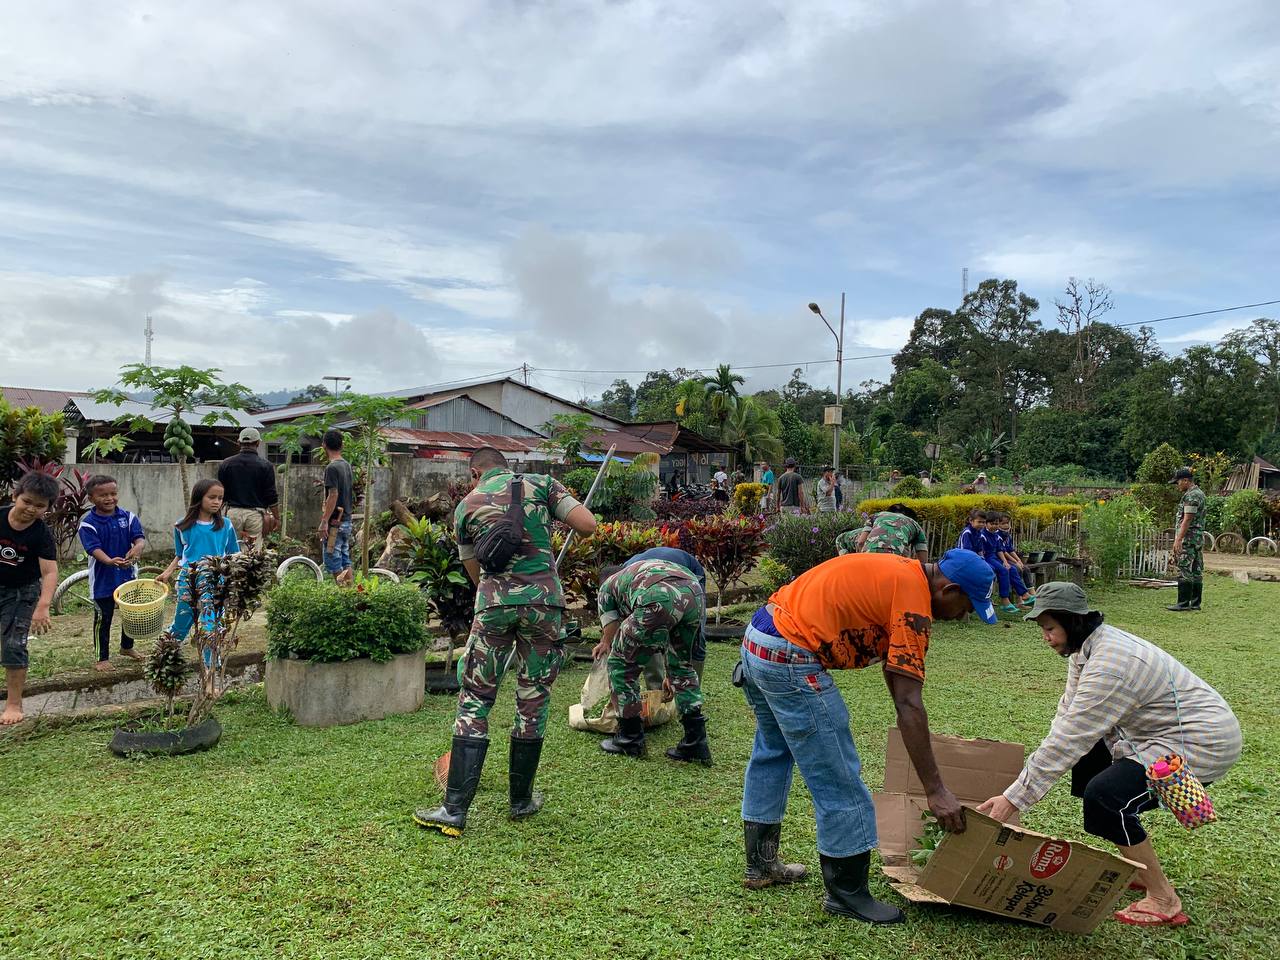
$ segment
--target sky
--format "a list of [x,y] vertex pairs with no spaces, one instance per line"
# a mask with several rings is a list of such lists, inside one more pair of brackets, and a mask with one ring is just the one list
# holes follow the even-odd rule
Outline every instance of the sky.
[[[1010,277],[1039,301],[1046,326],[1067,277],[1094,278],[1112,287],[1120,323],[1280,298],[1280,16],[1270,0],[1142,2],[658,2],[339,2],[332,0],[41,2],[0,8],[0,384],[71,389],[111,386],[120,365],[144,359],[143,318],[153,317],[155,364],[213,366],[261,391],[304,385],[336,373],[364,392],[473,378],[529,363],[534,385],[571,397],[596,395],[623,371],[733,363],[757,390],[786,381],[793,366],[833,356],[834,338],[805,305],[816,300],[835,324],[846,291],[846,355],[881,355],[901,347],[921,309],[959,305],[963,278]],[[1161,342],[1171,353],[1280,310],[1272,307],[1157,324]],[[847,361],[844,384],[888,377],[888,359]],[[832,385],[835,364],[806,366],[810,383]]]

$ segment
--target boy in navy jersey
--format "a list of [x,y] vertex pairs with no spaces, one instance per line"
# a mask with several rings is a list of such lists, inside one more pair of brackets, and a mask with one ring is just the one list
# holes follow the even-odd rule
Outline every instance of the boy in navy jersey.
[[[118,506],[118,486],[115,478],[97,474],[86,482],[86,490],[95,507],[82,518],[79,528],[79,537],[88,557],[91,595],[96,605],[95,618],[98,642],[98,661],[95,668],[101,671],[109,670],[110,634],[115,606],[114,595],[115,588],[136,578],[136,562],[145,548],[143,529],[138,517]],[[121,630],[121,654],[136,660],[143,659],[134,649],[134,640]]]

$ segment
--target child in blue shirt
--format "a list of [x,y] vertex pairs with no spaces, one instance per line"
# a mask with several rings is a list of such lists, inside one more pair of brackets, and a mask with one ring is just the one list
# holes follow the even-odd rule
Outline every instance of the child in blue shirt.
[[961,549],[965,549],[985,557],[987,550],[985,534],[987,515],[984,510],[976,508],[970,512],[968,523],[958,539],[956,546]]
[[[205,479],[194,484],[187,513],[175,525],[174,540],[175,558],[156,579],[167,583],[175,570],[179,569],[175,591],[178,603],[174,621],[169,630],[178,641],[185,640],[194,622],[192,565],[209,556],[223,556],[241,552],[234,529],[222,515],[224,487],[215,480]],[[212,633],[218,625],[211,619],[202,618],[201,627],[207,633]]]
[[[988,510],[986,530],[983,534],[986,546],[984,557],[996,575],[999,585],[999,591],[1002,602],[1000,610],[1005,613],[1018,613],[1019,607],[1011,601],[1012,580],[1011,573],[1012,565],[1003,558],[1001,537],[999,529],[1001,513]],[[1022,584],[1019,576],[1018,585]],[[1024,586],[1021,592],[1025,592]]]
[[[117,587],[136,578],[136,563],[146,546],[143,528],[138,517],[118,506],[118,486],[114,477],[96,474],[85,483],[85,490],[94,506],[81,520],[78,531],[80,541],[88,557],[90,592],[96,606],[95,618],[98,646],[97,671],[110,671],[110,634],[115,606],[114,593]],[[121,655],[136,660],[143,659],[134,648],[134,640],[121,629]]]
[[1000,557],[1009,564],[1010,582],[1013,593],[1017,595],[1022,603],[1028,606],[1033,605],[1036,599],[1034,593],[1028,589],[1024,576],[1026,565],[1017,550],[1011,531],[1011,517],[1007,514],[1001,514],[998,523],[999,531]]

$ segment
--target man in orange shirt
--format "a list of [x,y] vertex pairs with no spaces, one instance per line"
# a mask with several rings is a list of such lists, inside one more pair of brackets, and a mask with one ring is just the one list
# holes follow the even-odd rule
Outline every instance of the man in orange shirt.
[[962,832],[966,823],[959,802],[943,783],[934,758],[922,695],[925,659],[933,620],[959,620],[972,610],[989,624],[997,620],[990,598],[994,576],[986,561],[971,551],[955,549],[934,565],[890,554],[850,554],[819,564],[776,592],[754,616],[742,642],[742,689],[757,718],[757,731],[745,779],[742,811],[747,863],[744,885],[754,889],[803,878],[804,866],[780,862],[777,845],[794,767],[798,766],[813,799],[827,911],[873,923],[901,922],[903,912],[871,897],[868,887],[869,856],[878,842],[872,798],[860,776],[860,761],[850,731],[848,709],[828,670],[860,669],[880,662],[897,714],[897,723],[914,766],[926,790],[929,808],[947,830]]

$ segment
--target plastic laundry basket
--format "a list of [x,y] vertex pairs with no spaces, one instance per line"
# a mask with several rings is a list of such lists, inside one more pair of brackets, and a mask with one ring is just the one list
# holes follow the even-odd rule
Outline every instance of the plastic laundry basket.
[[127,635],[135,640],[143,641],[154,640],[165,631],[165,607],[170,591],[168,585],[153,579],[137,579],[120,585],[114,592],[114,599],[120,614],[122,628]]

